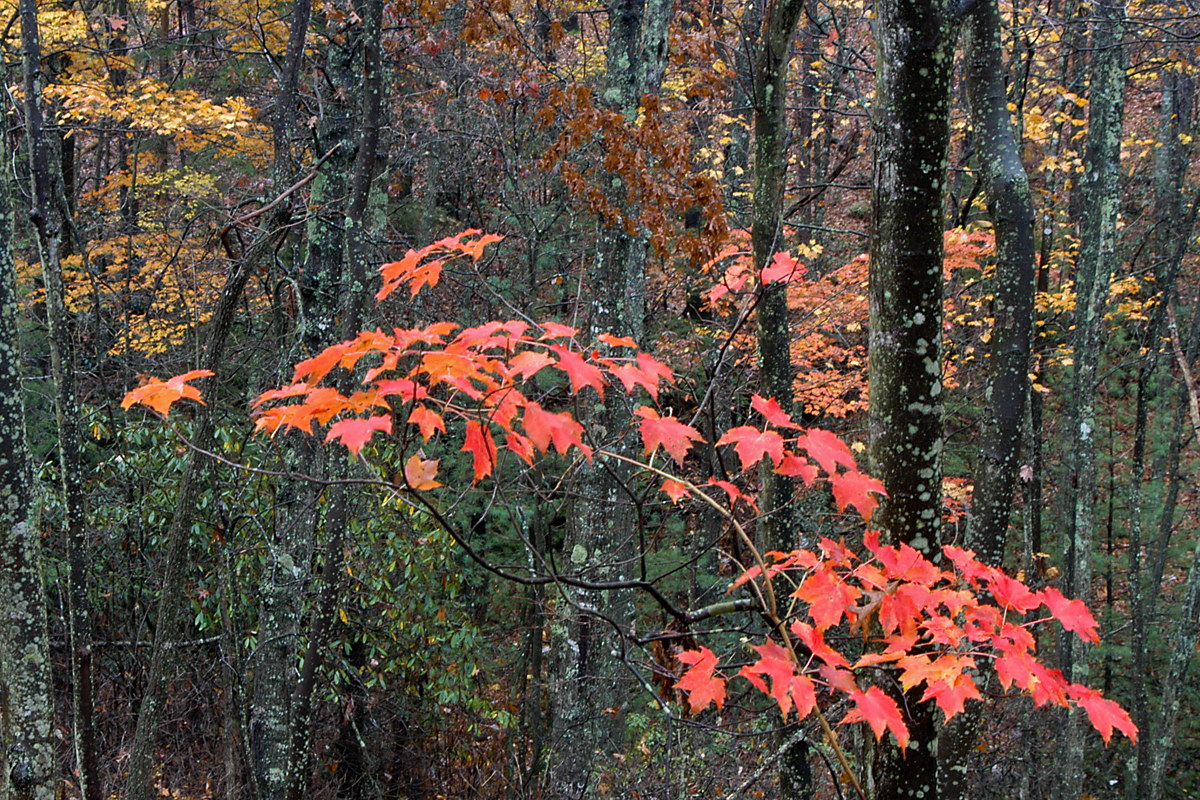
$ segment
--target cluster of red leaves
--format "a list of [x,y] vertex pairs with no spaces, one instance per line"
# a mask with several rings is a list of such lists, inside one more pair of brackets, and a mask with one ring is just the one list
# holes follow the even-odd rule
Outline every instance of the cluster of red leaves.
[[[1137,732],[1126,713],[1095,691],[1072,683],[1037,661],[1031,627],[1052,618],[1085,640],[1097,641],[1096,624],[1084,605],[1053,590],[1034,591],[957,547],[944,548],[953,570],[941,570],[909,546],[886,547],[869,531],[863,539],[871,558],[860,561],[843,545],[823,539],[820,552],[767,553],[771,564],[750,569],[730,587],[786,575],[797,583],[791,597],[804,604],[806,617],[792,619],[783,646],[770,640],[754,647],[760,659],[738,673],[775,700],[786,717],[794,706],[802,719],[816,707],[819,686],[847,694],[855,706],[842,722],[867,721],[878,738],[889,729],[903,748],[909,736],[896,702],[878,686],[859,687],[858,675],[887,664],[905,690],[926,686],[922,701],[935,701],[948,719],[961,712],[967,698],[981,698],[971,672],[979,659],[990,659],[1003,686],[1029,691],[1038,706],[1050,703],[1083,707],[1107,743],[1115,727],[1133,739]],[[602,399],[607,388],[617,386],[632,397],[641,389],[656,403],[662,384],[674,382],[672,371],[626,338],[603,334],[597,338],[607,352],[578,350],[574,329],[550,320],[535,328],[521,320],[461,329],[444,321],[418,329],[364,332],[296,365],[291,385],[263,393],[257,400],[259,430],[297,429],[313,435],[314,425],[327,426],[325,441],[339,441],[357,456],[377,432],[392,435],[410,428],[425,441],[448,432],[447,417],[464,425],[462,452],[471,453],[475,482],[493,473],[502,448],[528,464],[553,449],[565,457],[573,448],[591,460],[583,426],[567,412],[549,411],[527,393],[531,380],[545,369],[559,373],[574,395],[589,387]],[[774,471],[813,483],[823,470],[840,508],[854,507],[868,522],[884,487],[859,471],[848,447],[837,436],[819,429],[802,429],[776,401],[753,396],[752,407],[763,422],[727,430],[716,444],[732,446],[748,475],[766,458]],[[438,281],[442,267],[452,258],[480,259],[485,245],[498,239],[473,230],[442,240],[384,266],[380,300],[405,284],[413,294]],[[701,434],[691,426],[646,404],[634,411],[648,461],[662,448],[680,467]],[[725,699],[725,685],[716,656],[704,647],[677,656],[692,668],[677,682],[695,712]],[[126,395],[124,408],[140,402],[166,415],[175,399],[201,397],[186,381],[212,373],[197,370],[165,381],[151,381]],[[883,647],[851,663],[825,641],[825,631],[844,622],[867,638],[875,620]],[[751,279],[760,284],[791,281],[803,275],[803,267],[784,253],[756,276],[742,271],[725,277],[726,291],[738,291]],[[419,492],[436,489],[439,462],[413,452],[401,473],[408,488]],[[357,390],[346,394],[324,382],[333,374],[343,387],[363,357],[372,357]],[[675,503],[694,492],[694,484],[667,477],[661,488]],[[729,482],[711,480],[735,501],[755,502]],[[1050,616],[1024,621],[1024,614],[1043,608]]]
[[[574,339],[577,330],[550,320],[535,328],[524,321],[494,322],[461,330],[445,321],[417,329],[364,332],[297,364],[290,385],[262,393],[255,402],[258,429],[272,434],[292,428],[313,435],[314,425],[327,426],[325,441],[338,441],[357,456],[376,434],[399,435],[404,425],[414,428],[426,443],[435,435],[448,433],[447,418],[458,420],[465,428],[461,450],[471,454],[475,482],[492,474],[503,449],[529,464],[552,449],[565,456],[573,448],[590,460],[593,449],[584,442],[584,427],[567,411],[548,411],[527,391],[531,380],[545,368],[561,374],[573,395],[589,387],[603,399],[607,387],[617,386],[632,397],[641,389],[656,403],[661,385],[675,381],[671,369],[642,351],[632,339],[603,334],[598,337],[601,350],[580,351]],[[800,477],[810,486],[824,470],[840,508],[853,506],[868,520],[883,486],[860,472],[848,447],[834,435],[818,429],[802,430],[776,402],[755,396],[751,406],[764,420],[760,426],[743,425],[727,431],[717,444],[733,446],[745,472],[767,457],[775,473]],[[442,267],[452,258],[480,259],[485,246],[499,238],[471,230],[424,247],[382,267],[383,285],[376,297],[381,300],[403,285],[414,294],[438,281]],[[634,411],[646,457],[652,460],[660,447],[681,466],[694,443],[705,441],[696,429],[648,404]],[[179,396],[199,398],[197,391],[181,383],[190,373],[156,387],[143,387],[130,395],[125,403],[145,402],[164,415]],[[425,490],[439,487],[436,460],[407,460],[404,475],[410,489]],[[344,394],[326,378],[349,373],[368,355],[372,359],[358,390]],[[784,254],[758,277],[761,282],[787,281],[803,268]],[[693,491],[692,485],[668,477],[661,488],[675,503]],[[734,501],[754,501],[727,481],[714,481]]]
[[[1065,599],[1055,588],[1035,591],[993,567],[980,563],[972,552],[949,545],[942,550],[953,569],[943,571],[910,546],[882,546],[877,533],[868,531],[863,540],[869,555],[860,560],[845,545],[822,539],[819,554],[808,550],[767,553],[766,580],[785,573],[796,582],[791,597],[804,605],[788,627],[792,637],[783,646],[770,640],[753,648],[760,658],[737,673],[776,701],[785,718],[794,706],[800,719],[812,712],[820,687],[847,695],[854,706],[841,722],[867,721],[877,738],[890,730],[903,749],[909,735],[896,701],[872,681],[864,689],[859,678],[883,665],[890,669],[904,692],[925,686],[920,702],[935,701],[948,720],[963,711],[966,699],[982,699],[973,673],[989,660],[1002,686],[1028,692],[1038,707],[1048,704],[1082,707],[1107,744],[1115,728],[1136,741],[1137,729],[1125,711],[1093,689],[1068,682],[1059,671],[1046,667],[1036,659],[1033,627],[1054,620],[1086,641],[1098,642],[1096,622],[1082,601]],[[713,702],[721,706],[725,696],[725,679],[717,672],[718,658],[703,646],[680,660],[693,666],[676,685],[687,692],[694,712]],[[825,633],[843,622],[866,638],[874,631],[879,646],[852,664],[826,642]],[[762,568],[752,567],[734,583],[734,587],[764,578]]]

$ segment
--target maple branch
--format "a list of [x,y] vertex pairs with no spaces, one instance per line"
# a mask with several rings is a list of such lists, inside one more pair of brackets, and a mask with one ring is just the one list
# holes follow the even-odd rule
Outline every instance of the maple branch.
[[[690,481],[684,480],[653,466],[607,450],[597,450],[596,455],[605,455],[645,470],[664,478],[684,484],[687,488],[728,520],[743,543],[749,550],[762,574],[766,577],[767,569],[764,559],[744,529],[731,512]],[[774,616],[777,608],[772,586],[768,580],[766,584],[767,596],[763,597],[757,583],[752,580],[749,582],[764,613],[768,613]]]

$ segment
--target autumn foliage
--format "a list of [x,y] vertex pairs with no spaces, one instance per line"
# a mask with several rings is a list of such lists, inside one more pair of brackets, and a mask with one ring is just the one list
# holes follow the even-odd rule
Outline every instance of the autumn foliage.
[[[443,487],[439,460],[424,456],[431,443],[452,440],[469,456],[474,483],[486,480],[509,463],[531,465],[552,451],[569,459],[630,458],[599,449],[569,410],[558,410],[549,398],[591,392],[601,400],[615,392],[631,397],[644,460],[635,464],[676,504],[690,497],[721,510],[736,526],[735,508],[756,510],[753,493],[725,480],[708,481],[723,492],[724,503],[682,474],[690,450],[705,439],[695,427],[656,406],[662,391],[674,383],[673,371],[627,338],[601,334],[585,347],[576,329],[551,320],[538,325],[511,319],[463,329],[444,321],[419,328],[364,332],[297,364],[290,385],[262,393],[254,404],[257,428],[266,434],[295,430],[338,442],[360,459],[380,436],[399,446],[404,469],[394,477],[399,489],[420,495]],[[846,695],[853,705],[841,722],[865,721],[879,738],[889,730],[903,748],[909,736],[898,704],[884,686],[894,685],[906,691],[925,687],[920,702],[935,702],[948,720],[963,711],[967,699],[982,700],[976,676],[986,667],[993,669],[1002,687],[1027,692],[1037,705],[1078,706],[1108,743],[1114,729],[1136,739],[1137,730],[1126,713],[1095,690],[1072,683],[1037,660],[1034,629],[1053,620],[1082,639],[1098,642],[1097,625],[1085,606],[1051,588],[1035,591],[958,547],[946,546],[939,566],[909,546],[889,547],[868,529],[861,553],[825,538],[816,550],[765,553],[730,586],[758,598],[774,637],[752,647],[758,659],[736,673],[775,701],[785,717],[812,714],[827,693]],[[761,466],[802,480],[808,486],[827,480],[840,511],[852,507],[868,524],[884,487],[859,470],[851,450],[834,433],[798,425],[773,398],[752,398],[752,422],[726,430],[715,445],[731,447],[749,487]],[[495,237],[470,229],[383,265],[380,301],[403,286],[413,295],[438,282],[443,265],[454,259],[478,260]],[[701,646],[675,656],[687,667],[677,682],[693,712],[724,703],[727,683],[716,654]],[[175,399],[201,399],[187,381],[209,373],[197,370],[165,381],[152,381],[128,394],[123,405],[144,404],[165,415]],[[728,275],[713,300],[732,290],[802,277],[804,266],[781,253],[758,276]],[[868,646],[854,663],[825,639],[828,631],[844,624]],[[790,607],[786,615],[776,614],[777,586],[786,583]],[[545,392],[546,385],[560,385],[562,392]]]

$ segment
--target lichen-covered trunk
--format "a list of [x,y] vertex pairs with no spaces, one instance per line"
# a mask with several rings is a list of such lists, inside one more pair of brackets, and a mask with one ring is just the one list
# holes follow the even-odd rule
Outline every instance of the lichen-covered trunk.
[[[873,219],[870,253],[870,386],[870,473],[882,481],[888,495],[872,520],[890,541],[906,543],[935,559],[940,541],[943,432],[942,367],[941,363],[943,242],[942,201],[949,145],[949,99],[954,41],[945,0],[884,0],[875,5],[876,72]],[[912,739],[906,754],[888,737],[877,746],[869,764],[877,800],[907,797],[937,797],[937,735],[933,705],[920,703],[920,693],[899,699]]]
[[[345,234],[340,302],[342,339],[354,338],[362,326],[364,299],[367,293],[369,220],[374,185],[379,169],[379,147],[382,118],[383,69],[381,60],[382,0],[366,0],[358,5],[363,25],[361,39],[361,62],[362,76],[355,155],[348,207],[344,218]],[[292,703],[289,800],[302,800],[309,786],[311,769],[310,733],[314,689],[331,636],[341,591],[347,528],[352,505],[346,486],[331,486],[326,521],[325,563],[320,577],[321,591],[308,633],[308,641]],[[340,390],[348,395],[354,388],[353,376],[347,373],[342,376]],[[370,775],[345,776],[359,785],[369,785],[374,782]]]
[[[1076,265],[1076,296],[1074,352],[1075,372],[1069,421],[1069,446],[1066,463],[1067,530],[1065,541],[1066,591],[1073,597],[1090,603],[1097,482],[1096,459],[1096,393],[1101,349],[1103,314],[1116,257],[1116,226],[1120,200],[1120,152],[1125,86],[1125,75],[1122,36],[1125,12],[1120,0],[1104,0],[1095,5],[1087,146],[1083,184],[1083,218],[1079,258]],[[1086,725],[1079,711],[1072,711],[1063,734],[1063,757],[1060,761],[1059,798],[1079,798],[1085,789],[1084,738]],[[1089,672],[1087,646],[1073,637],[1064,637],[1062,648],[1064,672],[1071,681],[1086,684]]]
[[[1005,88],[1000,11],[997,0],[981,0],[972,13],[966,29],[967,85],[979,161],[996,238],[996,265],[992,287],[994,321],[989,344],[987,384],[973,497],[967,531],[968,544],[986,564],[1001,565],[1018,473],[1032,341],[1035,282],[1034,208],[1028,180],[1013,131]],[[939,739],[939,799],[966,797],[968,757],[975,742],[980,709],[970,707],[942,729]]]
[[64,229],[67,225],[68,201],[63,189],[61,143],[46,130],[42,85],[40,39],[35,2],[21,3],[24,92],[25,90],[26,139],[29,149],[33,201],[29,215],[35,229],[45,289],[51,371],[54,388],[59,468],[65,512],[65,533],[68,554],[67,599],[74,729],[73,743],[82,796],[87,800],[99,798],[94,740],[91,665],[91,637],[86,584],[86,504],[79,447],[78,417],[70,323],[66,307],[61,259],[64,249]]
[[[550,797],[561,800],[598,796],[597,758],[624,751],[625,712],[629,694],[623,640],[634,628],[634,605],[631,590],[594,591],[565,589],[559,599],[553,634],[556,649],[552,691],[553,713],[548,785]],[[636,578],[638,516],[633,496],[626,488],[632,473],[626,464],[596,460],[580,474],[572,518],[567,527],[561,570],[598,583]],[[599,233],[598,254],[587,278],[596,295],[584,314],[587,338],[606,331],[642,342],[644,331],[647,238],[637,227],[638,210],[613,177],[619,208],[632,225],[605,225]],[[669,19],[673,0],[618,0],[610,4],[605,101],[631,123],[636,119],[643,95],[657,93],[667,59]],[[629,401],[612,391],[602,400],[592,393],[581,398],[581,413],[596,446],[621,451],[629,448],[623,437],[632,417]]]
[[[1190,100],[1178,104],[1173,89],[1179,79],[1173,71],[1164,76],[1163,101],[1159,138],[1163,145],[1156,171],[1156,228],[1161,234],[1152,238],[1151,256],[1154,260],[1156,285],[1161,293],[1152,311],[1149,323],[1142,333],[1138,373],[1133,445],[1127,494],[1129,539],[1128,574],[1132,656],[1133,660],[1131,716],[1143,735],[1138,741],[1136,764],[1128,791],[1130,797],[1144,797],[1158,740],[1151,730],[1151,711],[1147,681],[1148,631],[1151,598],[1157,599],[1157,590],[1144,581],[1142,560],[1144,520],[1143,505],[1146,460],[1152,397],[1158,393],[1155,381],[1163,333],[1166,329],[1167,311],[1174,299],[1175,286],[1200,205],[1194,201],[1187,217],[1182,219],[1182,186],[1187,166],[1186,152],[1181,138],[1191,126],[1184,127],[1185,121],[1190,121]],[[1164,504],[1163,512],[1173,514],[1175,510]],[[1190,94],[1190,79],[1186,83]]]
[[[19,302],[11,253],[14,225],[8,176],[0,178],[0,610],[0,758],[0,797],[15,800],[51,800],[58,784],[51,734],[54,710],[50,677],[50,645],[48,636],[40,534],[33,508],[33,482],[26,440],[18,334]],[[0,136],[0,160],[8,162],[7,141]]]

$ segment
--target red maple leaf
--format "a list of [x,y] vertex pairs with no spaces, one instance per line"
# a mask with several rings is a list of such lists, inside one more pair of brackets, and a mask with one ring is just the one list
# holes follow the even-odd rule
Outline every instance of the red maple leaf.
[[777,427],[793,429],[799,429],[799,426],[792,421],[790,414],[784,411],[774,398],[766,399],[755,393],[752,398],[751,408],[759,413],[771,424]]
[[789,628],[812,654],[820,659],[831,667],[837,668],[842,667],[847,669],[850,665],[844,656],[835,650],[826,643],[821,631],[800,620],[795,620]]
[[603,399],[605,381],[601,370],[596,366],[585,361],[578,353],[568,350],[560,345],[553,344],[549,347],[558,357],[559,361],[555,366],[568,375],[572,389],[572,393],[577,393],[585,386],[592,386]]
[[827,431],[815,428],[809,430],[797,440],[797,446],[807,451],[810,456],[817,462],[826,473],[832,476],[836,474],[839,463],[852,471],[857,470],[856,464],[852,454],[846,444],[837,436]]
[[1123,733],[1136,745],[1138,734],[1138,728],[1132,721],[1128,713],[1113,701],[1105,699],[1099,691],[1074,683],[1068,689],[1071,698],[1088,713],[1089,720],[1101,735],[1106,745],[1109,744],[1114,727]]
[[812,485],[818,476],[817,467],[797,456],[789,451],[785,451],[783,459],[775,466],[774,472],[781,475],[793,477],[797,476],[801,477],[807,487]]
[[465,442],[459,452],[469,452],[473,455],[474,483],[491,473],[496,462],[497,450],[495,443],[489,431],[477,421],[471,420],[467,422]]
[[951,680],[940,680],[929,683],[921,701],[925,702],[931,699],[935,700],[945,716],[946,721],[952,719],[955,715],[964,711],[965,699],[983,700],[972,678],[964,673],[960,673]]
[[[785,719],[791,709],[792,703],[791,691],[792,687],[792,679],[795,674],[795,665],[786,649],[771,641],[767,641],[760,645],[751,646],[761,657],[756,663],[742,668],[739,673],[763,692],[776,700]],[[768,676],[771,680],[771,687],[769,691],[761,676]]]
[[341,420],[333,424],[328,431],[325,441],[330,442],[336,439],[340,439],[342,444],[352,453],[357,455],[371,438],[374,432],[379,431],[390,434],[392,430],[392,419],[390,415],[377,415],[367,418],[358,418]]
[[582,442],[583,425],[574,420],[568,412],[553,413],[545,411],[536,401],[528,401],[525,406],[525,411],[522,421],[529,438],[542,453],[546,453],[552,444],[561,455],[565,455],[571,446],[577,447],[590,458],[592,450]]
[[724,434],[717,444],[722,445],[733,444],[741,462],[742,469],[745,470],[757,463],[765,455],[770,455],[774,464],[779,464],[783,457],[783,439],[776,431],[761,431],[751,426],[740,426],[731,429]]
[[1099,643],[1096,621],[1084,603],[1078,599],[1068,600],[1057,590],[1053,588],[1047,588],[1042,593],[1043,602],[1055,619],[1059,621],[1066,630],[1077,634],[1081,639],[1094,643]]
[[865,692],[858,690],[850,692],[850,698],[855,704],[855,708],[850,710],[842,720],[843,724],[858,721],[865,721],[869,724],[877,739],[881,739],[885,730],[891,730],[902,752],[906,749],[909,739],[909,732],[901,716],[896,702],[877,686],[871,686]]
[[539,350],[524,350],[509,360],[508,365],[511,374],[519,374],[523,378],[527,380],[543,368],[554,363],[554,359],[546,352]]
[[681,652],[676,656],[681,663],[693,665],[674,686],[688,693],[689,704],[693,713],[697,713],[707,707],[710,702],[715,702],[719,710],[723,705],[726,695],[725,680],[714,674],[718,662],[717,657],[705,646],[698,650]]
[[878,500],[874,495],[886,496],[886,492],[881,482],[855,470],[841,474],[831,473],[830,480],[834,496],[840,511],[844,511],[847,506],[852,506],[862,515],[865,522],[869,524],[872,513],[878,505]]
[[839,623],[848,610],[854,608],[856,602],[861,595],[860,591],[853,586],[839,579],[838,575],[830,569],[819,569],[806,578],[800,586],[791,596],[800,599],[809,604],[809,612],[817,630],[823,631]]
[[526,437],[515,432],[508,432],[505,436],[506,447],[512,452],[520,458],[527,464],[532,466],[534,456],[536,455],[533,443]]
[[774,256],[771,264],[763,269],[761,273],[761,283],[766,284],[777,282],[787,282],[806,273],[806,268],[786,252],[778,252]]
[[[1022,583],[997,570],[991,576],[989,590],[993,597],[1001,608],[1010,608],[1022,613],[1029,611],[1038,607],[1044,603],[1042,593],[1034,592]],[[1083,612],[1090,618],[1090,614],[1080,602],[1079,607],[1083,608]],[[1090,624],[1095,625],[1094,619]]]
[[702,436],[692,427],[682,423],[672,416],[661,417],[656,410],[648,406],[641,406],[633,412],[642,418],[639,427],[647,457],[652,456],[660,444],[674,460],[682,467],[686,456],[693,442],[704,442]]

